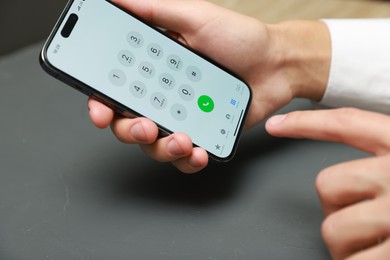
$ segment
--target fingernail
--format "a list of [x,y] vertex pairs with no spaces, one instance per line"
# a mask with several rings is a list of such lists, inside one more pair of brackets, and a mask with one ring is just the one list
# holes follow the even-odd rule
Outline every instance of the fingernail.
[[169,153],[173,154],[174,155],[181,155],[182,153],[182,151],[180,147],[175,139],[171,139],[173,140],[170,140],[167,146]]
[[282,115],[278,115],[274,116],[267,120],[267,124],[271,126],[275,126],[281,123],[286,117],[286,115],[284,114]]
[[141,124],[142,123],[137,123],[131,127],[130,132],[133,137],[139,141],[144,141],[146,140],[145,135],[144,129],[143,128]]

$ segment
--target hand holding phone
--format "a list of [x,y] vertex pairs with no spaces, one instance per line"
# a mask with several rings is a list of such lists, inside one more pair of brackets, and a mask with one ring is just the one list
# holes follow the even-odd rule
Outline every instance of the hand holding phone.
[[95,97],[124,115],[148,117],[156,123],[162,131],[169,133],[184,132],[191,137],[195,145],[206,149],[210,156],[219,161],[227,161],[233,156],[250,102],[251,92],[247,84],[223,67],[169,38],[161,31],[143,22],[138,18],[126,12],[109,1],[70,1],[45,45],[42,51],[41,64],[51,74],[87,94]]

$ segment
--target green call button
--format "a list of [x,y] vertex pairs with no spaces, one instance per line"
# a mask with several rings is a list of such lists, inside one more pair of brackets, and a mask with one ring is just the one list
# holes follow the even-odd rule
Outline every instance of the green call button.
[[205,112],[211,112],[214,108],[214,102],[210,97],[206,95],[203,95],[198,98],[198,105],[201,110]]

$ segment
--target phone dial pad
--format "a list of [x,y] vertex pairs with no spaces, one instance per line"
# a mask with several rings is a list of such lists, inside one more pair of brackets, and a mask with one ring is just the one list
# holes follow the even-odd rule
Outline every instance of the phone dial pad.
[[[172,54],[167,55],[165,61],[168,67],[172,70],[172,74],[167,72],[162,73],[156,77],[158,72],[153,64],[153,60],[160,60],[164,58],[165,54],[163,49],[158,43],[151,43],[147,45],[146,52],[152,61],[138,61],[136,56],[131,50],[127,49],[119,50],[117,58],[120,64],[125,67],[131,67],[136,66],[140,75],[147,80],[156,78],[159,84],[163,89],[170,90],[177,88],[177,92],[180,98],[185,101],[193,101],[195,97],[195,91],[188,83],[178,84],[173,74],[183,70],[184,62],[178,55]],[[161,92],[156,92],[148,93],[148,87],[141,79],[130,82],[128,86],[131,94],[138,98],[144,98],[149,95],[150,102],[155,109],[162,110],[166,109],[168,105],[168,101],[165,95]],[[115,86],[121,87],[128,84],[126,74],[121,69],[115,69],[109,72],[110,82]],[[139,49],[145,45],[144,39],[140,33],[133,31],[127,34],[126,39],[128,44],[135,49]],[[178,121],[184,120],[187,116],[187,111],[184,105],[178,103],[171,105],[170,110],[171,116]],[[199,82],[202,77],[202,72],[198,67],[190,65],[186,68],[184,72],[190,82]]]

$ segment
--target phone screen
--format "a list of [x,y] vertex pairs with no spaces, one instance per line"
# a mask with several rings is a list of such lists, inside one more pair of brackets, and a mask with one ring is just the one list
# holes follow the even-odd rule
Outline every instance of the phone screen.
[[195,53],[185,46],[174,41],[165,35],[162,31],[147,24],[107,0],[80,0],[69,2],[42,50],[41,59],[42,66],[53,75],[69,84],[83,89],[86,94],[98,96],[120,110],[130,111],[133,115],[148,117],[167,133],[183,132],[189,135],[195,145],[203,148],[215,159],[222,161],[232,159],[251,99],[251,90],[247,84],[215,63]]

